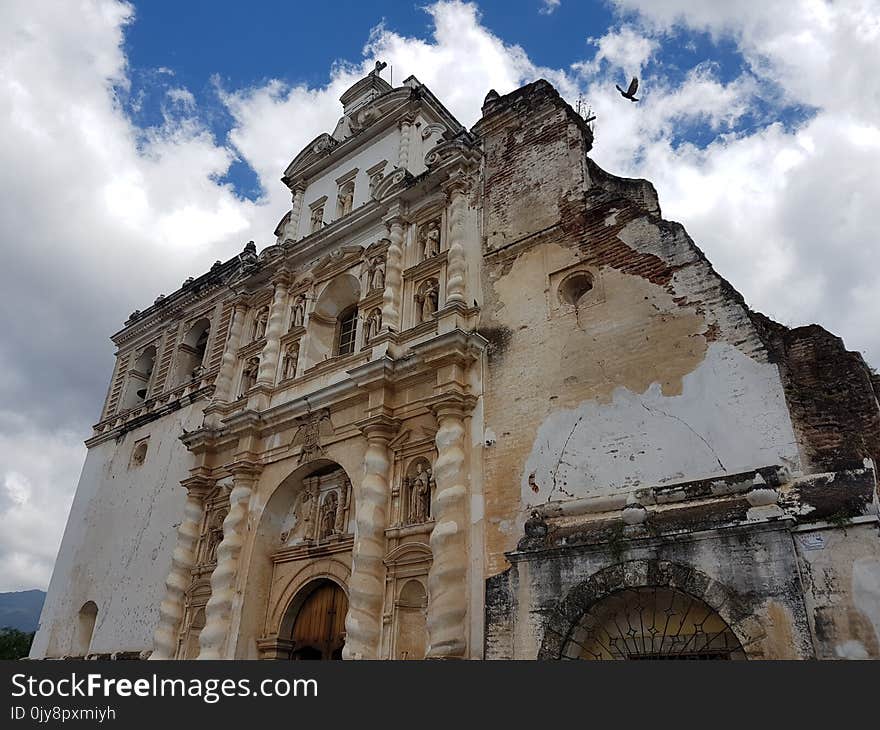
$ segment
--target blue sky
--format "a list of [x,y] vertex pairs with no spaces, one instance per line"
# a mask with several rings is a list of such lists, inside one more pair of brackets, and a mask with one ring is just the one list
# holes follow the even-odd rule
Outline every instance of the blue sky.
[[[738,0],[737,4],[696,0],[517,0],[427,0],[417,3],[171,2],[167,0],[3,0],[0,7],[0,285],[12,307],[0,336],[0,590],[46,587],[84,456],[83,444],[103,402],[114,360],[110,336],[130,313],[241,250],[245,241],[271,245],[275,225],[290,205],[289,192],[278,180],[286,164],[318,133],[332,130],[342,111],[337,98],[379,58],[393,66],[395,84],[413,73],[466,125],[473,125],[489,88],[505,93],[543,76],[572,103],[580,96],[597,114],[593,160],[613,174],[649,178],[656,186],[665,218],[681,222],[719,272],[741,291],[750,305],[789,326],[819,322],[880,365],[880,215],[880,122],[880,51],[880,11],[875,0]],[[638,105],[623,100],[613,88],[636,73],[642,80]]]

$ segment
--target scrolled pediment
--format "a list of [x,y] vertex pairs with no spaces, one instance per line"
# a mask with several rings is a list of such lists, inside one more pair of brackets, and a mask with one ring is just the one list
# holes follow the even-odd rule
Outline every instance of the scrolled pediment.
[[383,177],[382,180],[375,185],[372,191],[372,195],[375,200],[381,200],[397,192],[404,190],[411,185],[414,180],[413,176],[408,170],[396,167]]

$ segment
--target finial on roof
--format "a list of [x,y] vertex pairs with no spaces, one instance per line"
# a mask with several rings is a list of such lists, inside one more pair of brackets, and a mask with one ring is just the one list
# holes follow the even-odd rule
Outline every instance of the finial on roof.
[[378,61],[377,59],[374,69],[369,75],[378,76],[383,69],[387,67],[387,63],[383,61]]

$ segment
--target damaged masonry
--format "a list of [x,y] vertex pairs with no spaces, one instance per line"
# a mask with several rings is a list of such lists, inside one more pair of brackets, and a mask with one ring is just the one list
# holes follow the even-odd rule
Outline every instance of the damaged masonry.
[[504,96],[488,93],[477,125],[467,131],[414,76],[393,89],[374,71],[343,93],[340,122],[300,151],[282,175],[292,201],[275,230],[276,242],[258,251],[254,244],[131,317],[113,338],[119,352],[106,400],[93,434],[31,657],[336,659],[505,658],[635,659],[880,658],[880,546],[876,468],[880,454],[879,378],[838,339],[817,325],[788,329],[751,310],[678,224],[664,220],[651,183],[612,176],[591,161],[592,128],[542,79]]

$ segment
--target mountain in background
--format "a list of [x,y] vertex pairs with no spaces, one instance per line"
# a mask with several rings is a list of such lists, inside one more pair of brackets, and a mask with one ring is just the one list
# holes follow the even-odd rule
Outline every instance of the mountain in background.
[[28,633],[33,632],[37,629],[42,608],[46,594],[43,590],[29,590],[18,592],[0,593],[0,628],[11,627]]

